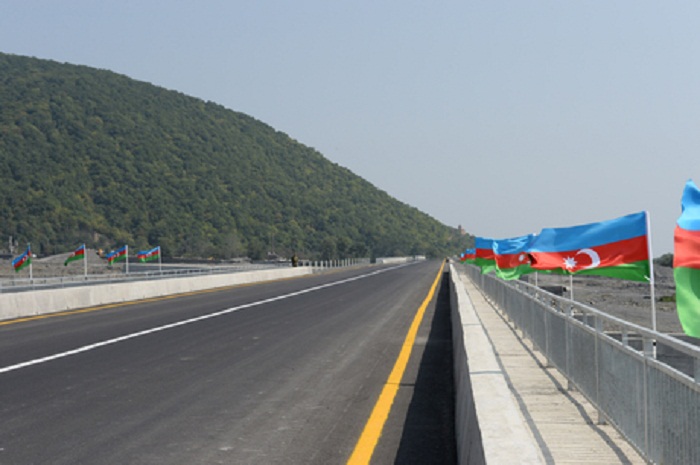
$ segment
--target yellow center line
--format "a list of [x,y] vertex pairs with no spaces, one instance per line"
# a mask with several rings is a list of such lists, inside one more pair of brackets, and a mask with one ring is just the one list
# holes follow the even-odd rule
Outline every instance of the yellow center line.
[[426,310],[433,297],[442,273],[444,262],[442,264],[428,294],[415,315],[398,357],[366,424],[350,458],[346,464],[351,465],[360,465],[369,464],[391,409],[394,400],[399,388],[400,383],[406,369],[419,328]]

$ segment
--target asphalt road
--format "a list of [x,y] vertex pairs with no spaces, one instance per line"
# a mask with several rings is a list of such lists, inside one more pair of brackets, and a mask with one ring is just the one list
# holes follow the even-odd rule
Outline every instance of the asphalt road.
[[[439,271],[440,262],[426,262],[398,267],[366,268],[101,309],[76,314],[0,326],[0,464],[333,464],[347,461],[395,361],[414,316]],[[372,463],[454,463],[449,310],[449,297],[444,279],[423,320],[412,356]]]

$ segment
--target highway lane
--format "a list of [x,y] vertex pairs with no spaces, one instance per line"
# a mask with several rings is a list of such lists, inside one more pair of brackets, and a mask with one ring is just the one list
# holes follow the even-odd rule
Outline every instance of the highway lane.
[[[436,261],[405,266],[361,269],[103,309],[87,313],[21,322],[0,327],[0,463],[104,464],[285,463],[343,463],[348,458],[394,362],[416,310],[425,297],[440,265]],[[401,440],[400,433],[386,435]],[[85,347],[91,350],[69,353]]]

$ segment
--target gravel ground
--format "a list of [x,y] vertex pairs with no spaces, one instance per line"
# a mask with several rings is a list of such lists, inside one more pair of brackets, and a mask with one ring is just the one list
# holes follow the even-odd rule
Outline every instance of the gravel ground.
[[[574,300],[584,303],[594,308],[635,324],[649,328],[652,328],[652,314],[651,291],[649,283],[644,283],[604,277],[592,276],[578,276],[573,278],[573,288]],[[682,334],[682,329],[677,315],[675,302],[665,302],[664,299],[675,295],[675,286],[672,268],[656,266],[655,271],[655,287],[657,330],[664,333]],[[565,297],[570,295],[570,285],[568,276],[537,274],[538,286],[562,286],[566,288]],[[534,275],[525,275],[530,283],[534,283]]]

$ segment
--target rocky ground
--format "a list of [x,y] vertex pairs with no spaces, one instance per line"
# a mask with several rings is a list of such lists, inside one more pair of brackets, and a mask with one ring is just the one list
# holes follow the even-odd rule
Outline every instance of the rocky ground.
[[[647,328],[652,328],[652,314],[651,291],[649,283],[645,283],[595,276],[579,276],[573,278],[573,288],[574,300],[584,303],[594,308],[622,319]],[[670,298],[675,295],[675,286],[672,268],[656,266],[655,271],[655,288],[657,330],[666,333],[679,334],[683,332],[677,315],[675,303]],[[563,286],[566,290],[564,295],[568,297],[570,293],[570,285],[568,276],[538,274],[537,278],[539,286]],[[526,275],[529,282],[534,284],[534,275]]]

